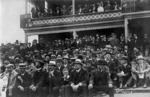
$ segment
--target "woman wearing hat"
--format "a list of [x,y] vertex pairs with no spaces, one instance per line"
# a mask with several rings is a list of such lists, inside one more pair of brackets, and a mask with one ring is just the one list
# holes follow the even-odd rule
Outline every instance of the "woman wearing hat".
[[[137,87],[137,81],[139,80],[139,82],[143,81],[144,81],[144,83],[143,87],[146,88],[147,87],[148,79],[149,77],[150,79],[150,65],[145,61],[144,57],[140,55],[140,56],[137,57],[136,61],[137,63],[132,65],[132,76],[134,80],[134,87],[133,85],[134,88]],[[138,85],[139,84],[141,83],[138,83]]]

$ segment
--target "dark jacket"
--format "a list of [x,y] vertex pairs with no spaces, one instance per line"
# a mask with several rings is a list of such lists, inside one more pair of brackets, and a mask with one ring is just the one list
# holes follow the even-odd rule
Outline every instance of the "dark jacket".
[[28,87],[28,89],[31,84],[31,77],[26,71],[23,75],[21,74],[17,74],[16,81],[16,87],[21,86],[25,88],[26,87]]
[[32,80],[32,85],[36,86],[37,87],[42,87],[43,85],[44,77],[45,73],[41,68],[40,70],[36,70],[34,73]]
[[71,71],[70,76],[70,83],[72,84],[73,83],[75,85],[80,84],[78,83],[86,84],[86,83],[88,79],[88,72],[82,68],[79,72],[75,72],[77,71],[75,69]]
[[60,87],[61,85],[61,77],[62,79],[61,72],[58,70],[54,70],[53,75],[54,76],[50,76],[49,72],[46,72],[45,76],[44,85],[45,86],[51,88],[56,87]]
[[93,84],[94,86],[99,85],[107,85],[113,82],[111,80],[109,74],[109,73],[105,71],[101,71],[97,69],[93,71],[91,75],[89,84]]

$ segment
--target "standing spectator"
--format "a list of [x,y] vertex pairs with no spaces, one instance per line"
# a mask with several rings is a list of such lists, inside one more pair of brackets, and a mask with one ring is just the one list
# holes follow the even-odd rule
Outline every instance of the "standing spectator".
[[15,88],[16,78],[17,74],[15,70],[14,69],[14,65],[12,64],[8,64],[6,67],[8,71],[7,75],[6,75],[8,78],[8,82],[7,86],[6,97],[16,97]]

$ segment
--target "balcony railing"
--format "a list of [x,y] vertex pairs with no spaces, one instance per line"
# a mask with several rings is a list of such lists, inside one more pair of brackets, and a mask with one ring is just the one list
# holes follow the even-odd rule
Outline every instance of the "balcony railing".
[[61,25],[76,24],[90,22],[90,23],[93,22],[101,21],[105,20],[118,18],[122,16],[122,15],[121,11],[114,11],[112,12],[108,12],[98,13],[86,14],[80,15],[64,16],[65,17],[61,16],[54,17],[48,18],[44,18],[32,19],[29,21],[28,22],[28,27],[35,27],[48,26],[52,25],[53,26],[57,25]]

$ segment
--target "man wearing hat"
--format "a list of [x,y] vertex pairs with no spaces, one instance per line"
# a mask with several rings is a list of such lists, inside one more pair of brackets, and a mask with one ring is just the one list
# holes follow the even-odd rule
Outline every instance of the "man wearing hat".
[[64,68],[63,64],[63,60],[61,56],[62,55],[58,55],[56,59],[57,70],[61,72],[61,76],[62,74],[63,76],[62,71]]
[[26,71],[26,64],[24,63],[20,63],[19,66],[20,71],[18,75],[17,73],[16,82],[16,91],[15,89],[16,93],[16,97],[29,97],[30,96],[29,93],[29,87],[31,83],[31,77]]
[[15,88],[15,85],[17,73],[14,69],[14,65],[12,64],[8,64],[6,67],[7,72],[6,76],[8,77],[8,81],[6,93],[6,97],[15,97],[15,90],[14,92]]
[[142,55],[138,56],[136,59],[137,63],[132,65],[132,76],[134,80],[134,87],[133,85],[134,88],[137,87],[137,81],[140,80],[138,81],[143,80],[144,81],[144,85],[143,86],[145,89],[147,87],[148,79],[149,77],[150,79],[150,65],[147,63]]
[[106,67],[107,66],[108,66],[110,75],[110,77],[115,85],[116,85],[117,78],[117,74],[118,66],[116,65],[119,65],[115,63],[112,59],[111,53],[110,52],[106,52],[104,58],[104,59],[107,63]]
[[46,91],[44,92],[47,92],[49,97],[53,96],[54,97],[58,97],[59,95],[59,90],[61,86],[61,72],[60,71],[55,68],[57,68],[56,63],[55,61],[50,61],[48,65],[48,72],[46,72],[45,76],[44,85],[48,88],[44,90]]
[[72,69],[71,65],[69,63],[69,59],[68,55],[67,55],[63,57],[63,63],[64,61],[63,65],[65,69],[66,67],[69,71],[69,73]]
[[37,60],[35,63],[36,69],[33,75],[31,84],[30,89],[30,95],[33,97],[39,96],[40,97],[44,97],[41,95],[43,95],[41,91],[43,90],[43,83],[45,72],[43,70],[44,61],[43,63],[42,60]]
[[81,95],[84,97],[87,97],[87,84],[88,76],[88,72],[82,68],[82,64],[83,65],[80,59],[76,59],[74,64],[74,68],[71,72],[70,77],[70,84],[72,89],[71,90],[74,97],[77,97]]
[[122,88],[123,85],[126,89],[130,76],[131,78],[131,67],[128,63],[128,61],[127,57],[123,56],[125,57],[122,57],[121,66],[119,66],[118,70],[117,75],[119,79],[118,82],[119,80],[119,88]]
[[107,65],[106,61],[102,60],[99,60],[97,65],[97,69],[93,71],[92,71],[88,87],[89,93],[89,97],[93,97],[93,93],[97,92],[98,91],[103,91],[109,94],[109,97],[114,97],[114,90],[111,79],[110,80],[109,72],[106,71],[105,68],[106,63]]

